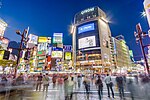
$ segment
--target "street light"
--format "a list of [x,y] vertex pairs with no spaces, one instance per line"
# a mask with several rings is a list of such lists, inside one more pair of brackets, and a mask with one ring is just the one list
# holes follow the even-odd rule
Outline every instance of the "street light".
[[27,41],[27,37],[29,29],[29,26],[28,29],[24,29],[23,33],[21,34],[22,33],[18,30],[16,30],[16,34],[20,35],[21,37],[21,42],[19,47],[18,52],[17,60],[15,69],[14,76],[16,78],[17,71],[20,58],[20,53],[22,49],[22,43]]
[[136,28],[137,32],[134,32],[135,38],[136,36],[136,41],[137,43],[140,42],[140,44],[142,52],[145,62],[146,67],[148,74],[150,74],[149,69],[148,60],[147,62],[146,54],[144,50],[144,48],[149,46],[150,44],[146,45],[144,45],[142,39],[148,35],[148,34],[145,33],[147,32],[142,32],[142,29],[140,24],[139,22],[136,26]]

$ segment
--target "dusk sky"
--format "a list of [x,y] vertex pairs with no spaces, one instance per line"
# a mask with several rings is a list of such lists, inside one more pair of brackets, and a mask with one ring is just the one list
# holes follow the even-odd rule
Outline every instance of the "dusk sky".
[[[140,46],[139,43],[137,46],[135,39],[134,34],[133,34],[136,29],[135,27],[137,23],[141,23],[142,29],[147,32],[148,30],[148,26],[147,19],[141,16],[141,12],[144,10],[143,5],[143,1],[145,0],[0,0],[2,2],[0,10],[0,16],[8,25],[8,27],[5,32],[5,37],[7,37],[12,41],[20,41],[21,37],[17,35],[16,35],[15,31],[18,29],[22,32],[25,28],[30,27],[30,29],[29,33],[32,33],[39,36],[52,36],[54,32],[60,32],[64,34],[64,44],[72,44],[72,39],[70,34],[69,33],[69,25],[74,22],[73,21],[74,15],[78,12],[87,8],[95,6],[99,6],[106,14],[110,22],[110,27],[112,34],[112,36],[116,36],[121,34],[124,35],[127,44],[131,50],[133,50],[135,57],[135,59],[138,59],[142,57]],[[150,43],[150,39],[147,38],[145,42],[146,43]]]

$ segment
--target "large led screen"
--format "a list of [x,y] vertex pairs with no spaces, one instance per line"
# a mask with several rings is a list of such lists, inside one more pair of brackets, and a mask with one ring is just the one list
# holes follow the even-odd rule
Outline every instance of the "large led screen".
[[95,28],[94,27],[94,23],[89,23],[91,24],[88,24],[78,27],[78,34],[85,32],[94,30]]
[[52,58],[62,58],[62,51],[52,51]]
[[90,37],[86,37],[79,39],[78,40],[78,47],[79,49],[83,48],[92,47],[96,46],[96,41],[95,36],[88,36]]

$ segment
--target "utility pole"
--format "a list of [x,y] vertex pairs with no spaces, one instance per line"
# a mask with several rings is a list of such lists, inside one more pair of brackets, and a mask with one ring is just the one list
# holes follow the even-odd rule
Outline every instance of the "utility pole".
[[18,30],[17,29],[16,33],[21,36],[21,42],[19,47],[18,52],[17,60],[15,70],[14,75],[15,79],[17,75],[17,70],[19,65],[20,59],[20,53],[22,50],[22,45],[25,40],[26,43],[28,34],[29,28],[28,26],[28,29],[24,29],[23,33],[21,34],[22,33]]
[[142,39],[144,37],[147,35],[144,31],[143,33],[142,30],[140,23],[139,22],[136,26],[137,34],[135,31],[134,34],[136,38],[136,40],[137,44],[139,40],[142,52],[144,58],[147,71],[148,74],[150,74],[149,69],[148,60],[147,62],[146,54],[144,48],[148,46],[146,45],[144,46]]

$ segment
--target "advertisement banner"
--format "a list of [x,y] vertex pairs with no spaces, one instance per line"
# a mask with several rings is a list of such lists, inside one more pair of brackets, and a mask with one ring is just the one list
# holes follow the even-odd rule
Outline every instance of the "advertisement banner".
[[37,55],[39,56],[46,55],[46,51],[41,51],[37,52]]
[[52,51],[52,58],[62,58],[62,51]]
[[4,50],[1,50],[0,53],[0,60],[3,60],[4,52]]
[[2,36],[3,38],[5,30],[7,26],[7,25],[4,21],[0,19],[0,36]]
[[65,60],[71,60],[72,59],[71,52],[65,52]]
[[64,45],[63,48],[64,48],[64,52],[72,52],[72,45]]
[[53,43],[63,43],[63,33],[54,33],[53,36]]
[[28,43],[37,44],[38,40],[38,36],[37,36],[33,34],[29,34],[28,39],[29,37],[29,39]]
[[94,23],[89,23],[91,24],[88,24],[78,27],[78,34],[85,32],[94,30],[95,28],[94,27]]
[[38,46],[38,51],[44,51],[45,50],[46,51],[48,47],[47,48],[47,43],[39,43]]
[[79,49],[83,48],[92,47],[96,46],[96,43],[95,36],[88,36],[90,37],[86,37],[79,39],[78,40],[78,47]]
[[48,47],[48,53],[46,54],[51,55],[52,51],[52,47]]
[[45,70],[50,70],[51,68],[51,56],[48,56],[47,59],[47,69]]
[[44,43],[48,41],[47,37],[39,37],[38,40],[39,43]]
[[47,43],[51,44],[51,37],[47,37]]

